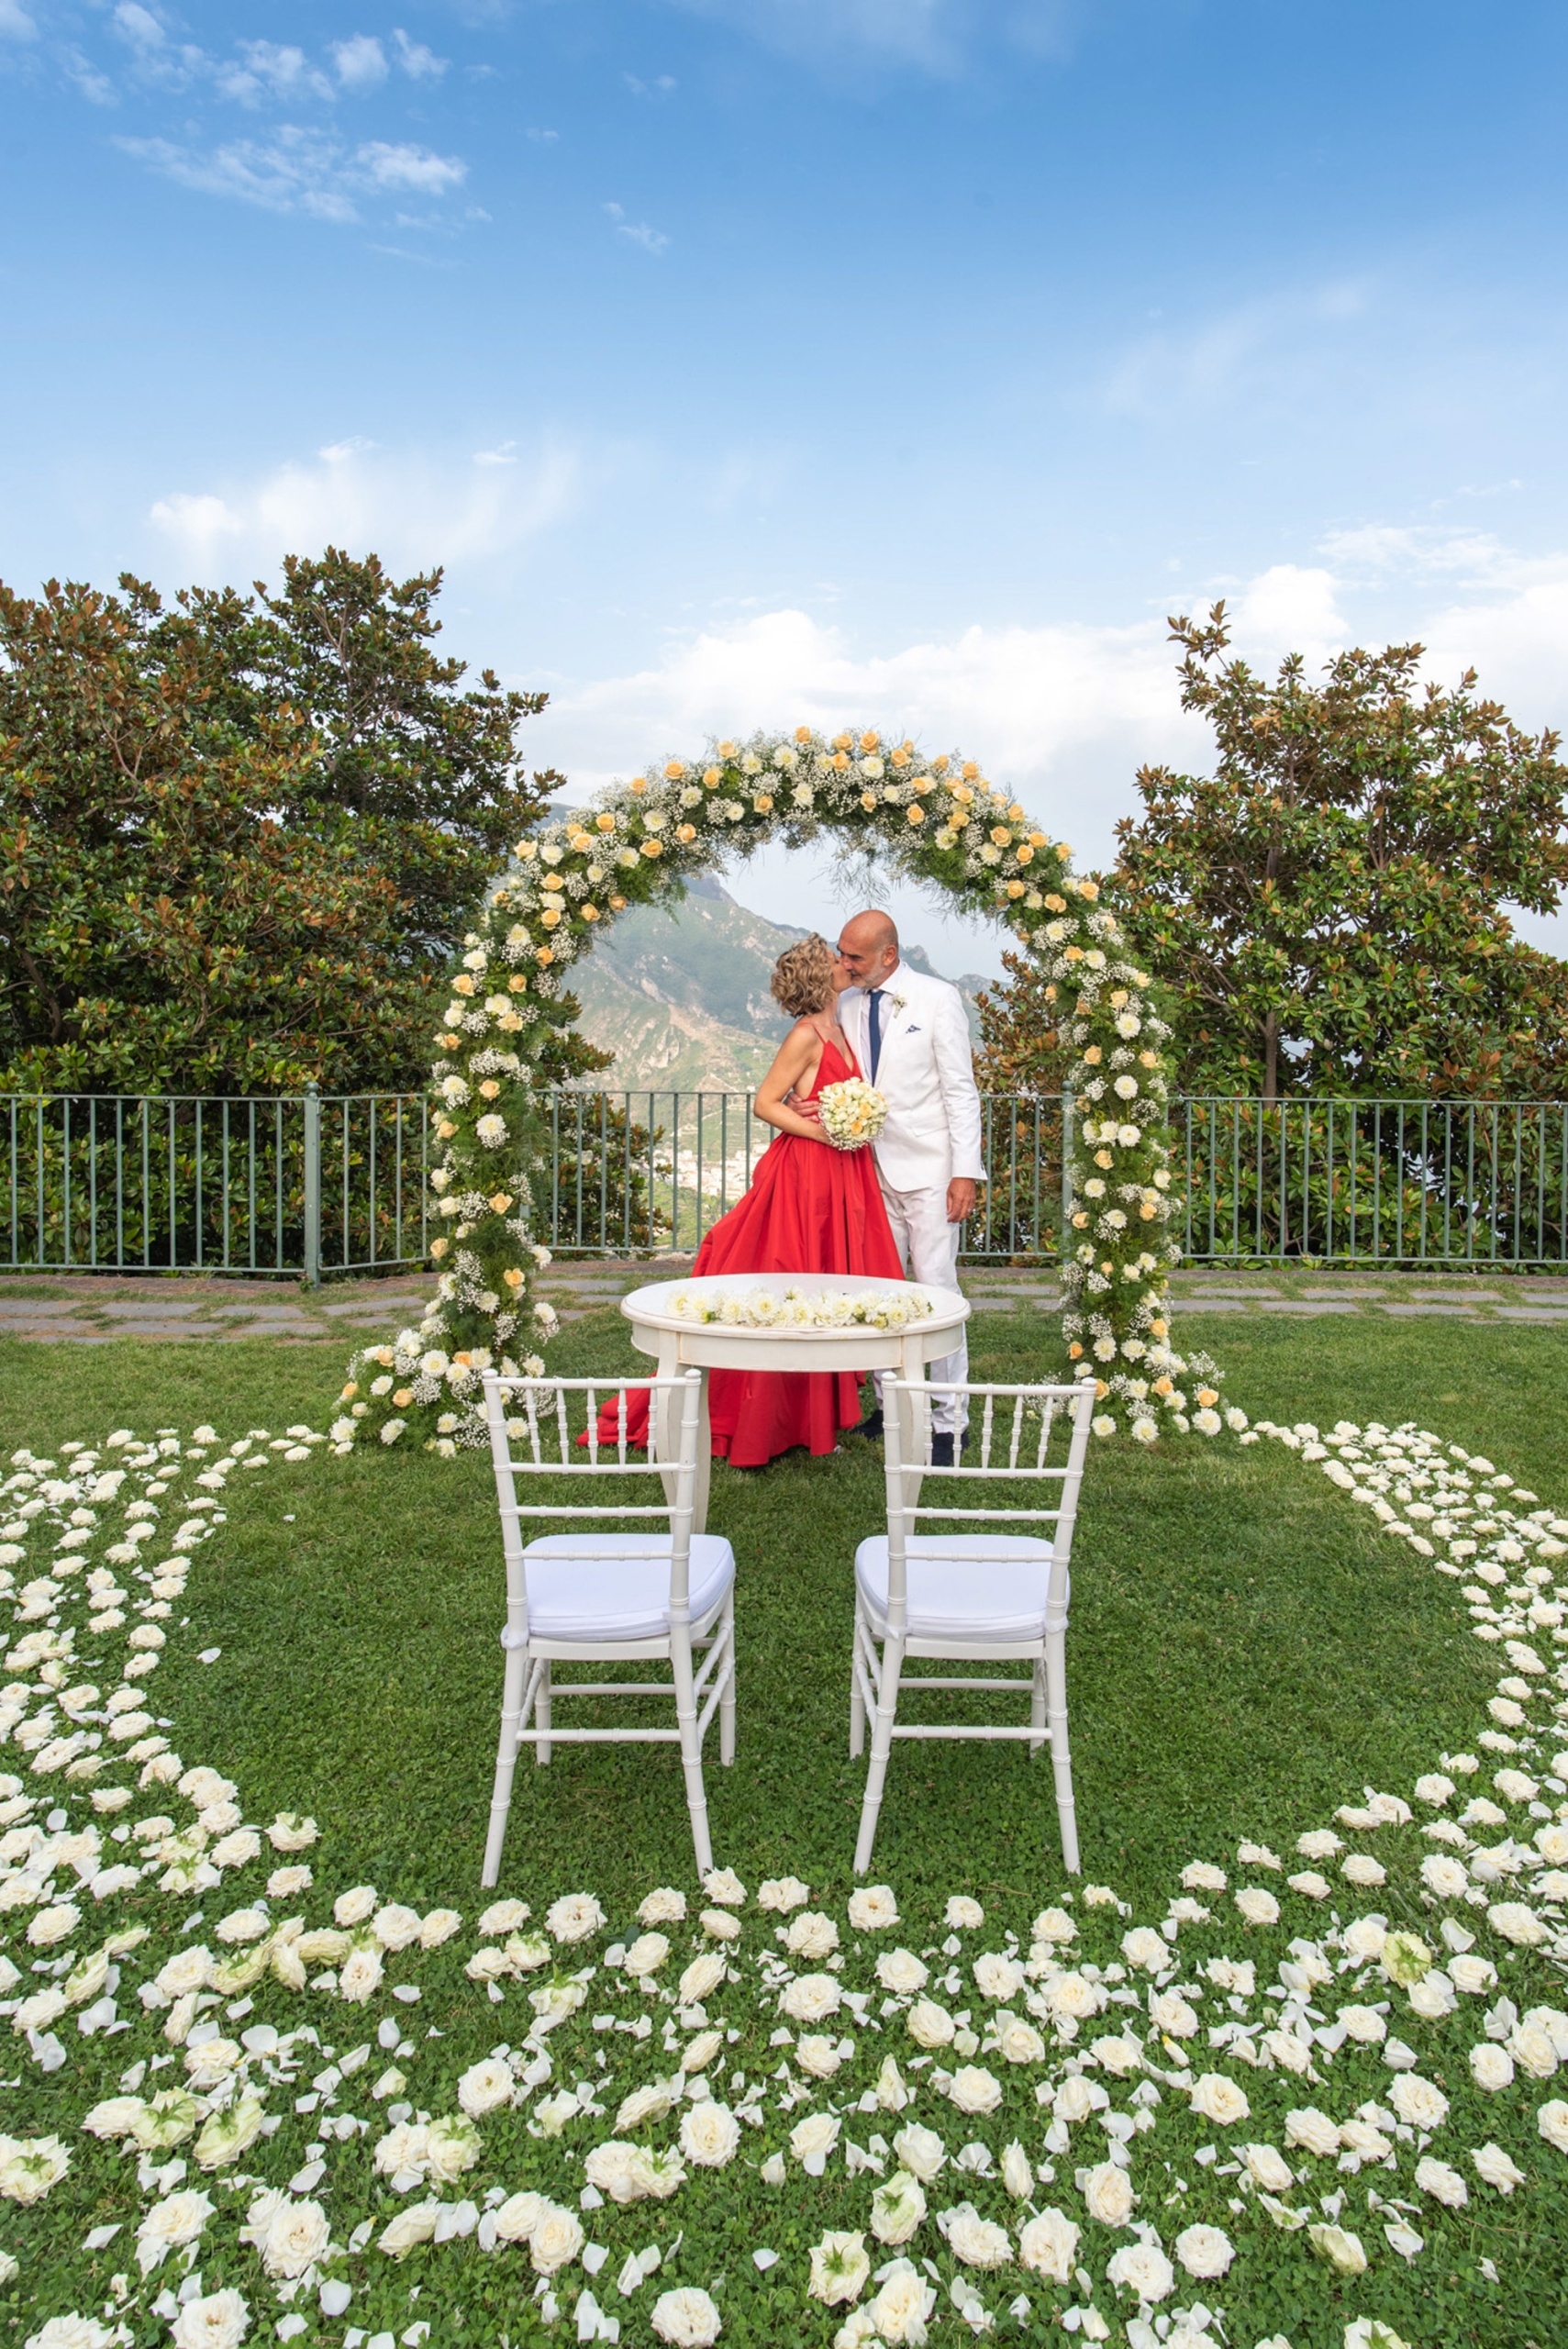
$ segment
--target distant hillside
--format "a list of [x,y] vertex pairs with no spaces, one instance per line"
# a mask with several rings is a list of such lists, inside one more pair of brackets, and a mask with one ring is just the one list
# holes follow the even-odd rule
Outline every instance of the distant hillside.
[[[808,932],[773,922],[739,906],[711,877],[699,876],[689,885],[688,896],[672,912],[640,907],[626,913],[573,974],[573,986],[583,1004],[582,1031],[597,1046],[615,1054],[614,1065],[594,1082],[615,1089],[652,1087],[694,1091],[748,1091],[756,1088],[789,1024],[768,993],[769,977],[780,953]],[[972,1031],[978,1032],[972,997],[986,982],[970,975],[957,981],[969,1007]],[[911,945],[905,952],[913,968],[931,969],[923,950]]]

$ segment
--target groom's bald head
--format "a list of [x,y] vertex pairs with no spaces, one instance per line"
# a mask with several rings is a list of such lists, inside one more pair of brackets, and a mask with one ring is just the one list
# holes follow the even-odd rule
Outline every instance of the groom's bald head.
[[855,985],[869,988],[880,985],[898,964],[900,949],[897,932],[893,918],[884,910],[873,908],[857,913],[845,924],[839,940],[839,958]]

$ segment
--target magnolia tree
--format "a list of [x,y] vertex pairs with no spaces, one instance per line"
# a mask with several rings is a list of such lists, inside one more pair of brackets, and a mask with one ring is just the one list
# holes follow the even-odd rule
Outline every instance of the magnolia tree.
[[519,841],[465,941],[436,1043],[434,1072],[438,1295],[420,1325],[354,1357],[333,1435],[339,1446],[416,1438],[443,1454],[485,1441],[481,1378],[488,1366],[537,1376],[557,1319],[535,1286],[550,1254],[536,1235],[549,1171],[540,1079],[578,1013],[567,985],[573,964],[627,907],[679,897],[688,878],[774,840],[803,846],[828,829],[875,854],[903,878],[943,887],[964,907],[1005,921],[1041,972],[1044,995],[1069,1046],[1079,1112],[1066,1142],[1070,1228],[1063,1239],[1064,1346],[1076,1375],[1095,1377],[1102,1407],[1095,1428],[1153,1441],[1162,1426],[1218,1428],[1214,1366],[1173,1351],[1165,1274],[1178,1254],[1168,1234],[1173,1200],[1163,1057],[1170,1034],[1095,882],[1073,875],[1070,847],[1032,824],[1023,807],[957,753],[928,758],[872,730],[825,737],[804,727],[788,735],[717,741],[701,760],[667,759]]

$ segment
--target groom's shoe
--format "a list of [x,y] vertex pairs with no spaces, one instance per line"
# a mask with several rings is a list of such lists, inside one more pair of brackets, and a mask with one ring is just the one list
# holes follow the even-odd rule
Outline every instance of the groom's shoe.
[[[934,1431],[931,1438],[931,1469],[950,1469],[955,1466],[955,1440],[952,1431]],[[966,1430],[957,1456],[962,1459],[962,1452],[967,1451],[970,1440]]]
[[877,1407],[859,1423],[854,1431],[862,1436],[873,1440],[882,1436],[884,1431],[884,1414],[881,1408]]

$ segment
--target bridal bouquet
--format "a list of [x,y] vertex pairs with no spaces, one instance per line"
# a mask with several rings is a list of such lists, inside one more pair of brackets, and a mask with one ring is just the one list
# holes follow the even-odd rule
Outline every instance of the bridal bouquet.
[[823,1133],[835,1149],[849,1152],[866,1147],[878,1136],[887,1117],[887,1104],[884,1096],[864,1079],[854,1077],[828,1085],[818,1094],[817,1102]]

